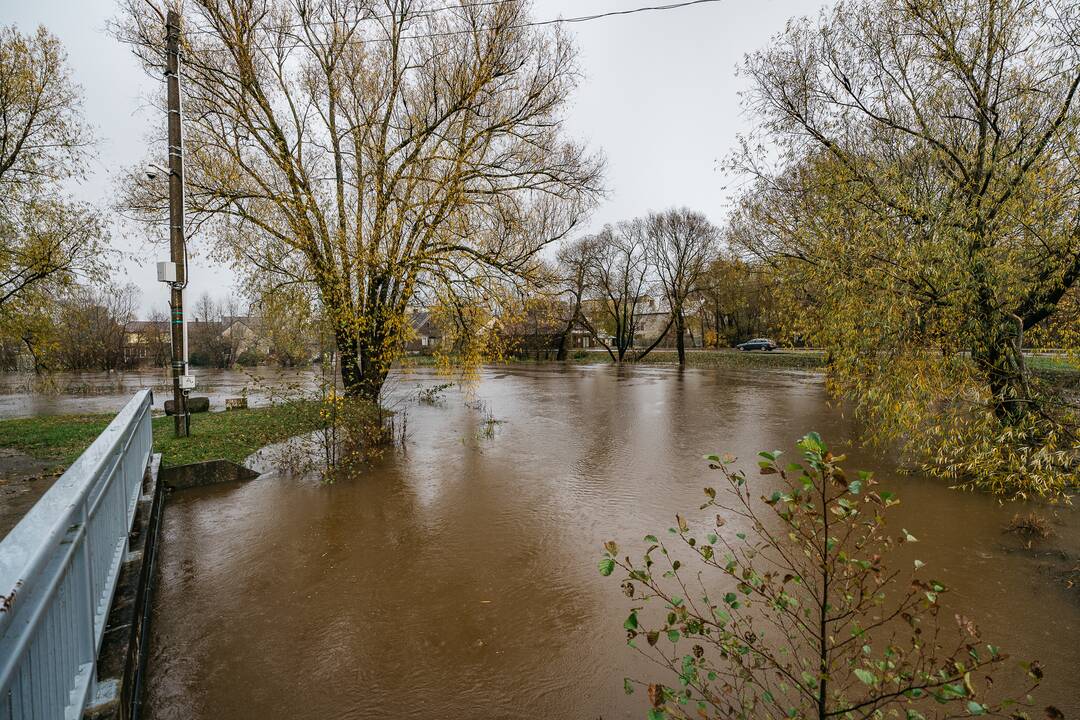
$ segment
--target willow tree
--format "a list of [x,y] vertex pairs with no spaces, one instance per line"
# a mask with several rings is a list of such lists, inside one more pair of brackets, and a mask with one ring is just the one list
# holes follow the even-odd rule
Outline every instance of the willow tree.
[[[906,439],[926,465],[953,480],[1016,493],[1056,494],[1075,480],[1079,449],[1074,412],[1030,371],[1023,352],[1025,332],[1055,316],[1060,302],[1080,278],[1080,177],[1077,96],[1080,74],[1075,7],[1043,0],[849,0],[811,20],[794,21],[769,48],[749,56],[744,66],[753,83],[748,106],[760,122],[761,135],[747,140],[740,164],[759,178],[736,217],[733,232],[748,247],[783,268],[793,305],[793,328],[831,351],[833,387],[853,397],[878,440]],[[775,166],[763,169],[758,143],[774,149]]]
[[[314,287],[335,334],[346,394],[377,401],[388,370],[408,331],[407,308],[417,297],[446,306],[490,300],[488,290],[527,280],[543,247],[575,227],[599,190],[600,159],[562,136],[561,112],[578,78],[573,45],[561,31],[531,25],[526,1],[448,4],[417,0],[198,0],[185,4],[182,56],[187,182],[186,206],[192,229],[204,228],[239,268]],[[164,32],[161,14],[143,0],[128,0],[116,29],[152,71],[161,67]],[[148,218],[161,217],[165,187],[141,182],[133,172],[126,205]]]

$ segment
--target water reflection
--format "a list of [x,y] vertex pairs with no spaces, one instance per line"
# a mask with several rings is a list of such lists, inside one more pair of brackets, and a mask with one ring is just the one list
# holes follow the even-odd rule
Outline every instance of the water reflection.
[[[818,376],[796,372],[743,372],[595,366],[486,369],[473,396],[453,388],[439,405],[408,405],[410,438],[405,452],[386,457],[360,477],[325,486],[313,478],[265,477],[249,484],[192,490],[169,499],[154,622],[148,701],[154,718],[459,718],[641,718],[643,698],[623,695],[622,677],[649,675],[625,646],[620,624],[627,605],[616,584],[595,570],[601,541],[614,538],[631,547],[646,533],[667,529],[675,512],[697,508],[702,485],[714,483],[699,456],[727,449],[749,459],[761,448],[786,448],[811,427],[836,443],[852,435],[850,423],[829,408]],[[1080,709],[1073,684],[1080,661],[1080,602],[1048,577],[1054,568],[1018,550],[999,531],[1016,508],[1002,508],[986,497],[956,493],[918,477],[901,480],[904,503],[894,521],[921,537],[920,553],[988,636],[1017,655],[1041,658],[1049,673],[1043,700],[1074,714]],[[1075,554],[1080,528],[1076,512],[1062,513],[1054,545]],[[431,371],[417,371],[399,389],[446,382]],[[863,451],[854,451],[851,466],[890,470]],[[478,431],[486,412],[503,421],[490,439]]]

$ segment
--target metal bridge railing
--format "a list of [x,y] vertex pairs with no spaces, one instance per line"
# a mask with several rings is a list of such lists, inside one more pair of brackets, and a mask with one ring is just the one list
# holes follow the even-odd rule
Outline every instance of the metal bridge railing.
[[0,544],[0,720],[51,720],[56,717],[77,720],[96,696],[106,695],[96,687],[96,662],[116,584],[127,549],[128,538],[152,449],[151,392],[145,389],[135,395],[94,442],[51,487]]

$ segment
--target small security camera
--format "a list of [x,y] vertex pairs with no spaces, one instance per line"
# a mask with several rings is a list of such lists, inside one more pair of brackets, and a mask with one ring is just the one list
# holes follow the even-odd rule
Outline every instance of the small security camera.
[[156,165],[151,164],[146,166],[145,172],[148,178],[152,180],[156,179],[159,169]]

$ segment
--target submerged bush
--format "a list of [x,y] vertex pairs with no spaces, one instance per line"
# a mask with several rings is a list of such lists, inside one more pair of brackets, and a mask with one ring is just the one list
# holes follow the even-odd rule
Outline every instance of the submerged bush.
[[[864,471],[849,477],[818,435],[811,432],[798,443],[803,462],[781,466],[779,451],[760,453],[759,470],[765,477],[754,489],[731,455],[706,457],[724,481],[721,489],[706,488],[703,509],[716,510],[715,526],[699,530],[680,514],[668,540],[646,535],[647,548],[639,564],[619,554],[617,543],[607,542],[598,569],[607,577],[618,571],[624,592],[634,603],[624,623],[629,645],[667,671],[660,681],[625,680],[628,694],[639,685],[648,687],[649,718],[907,718],[1000,714],[1022,717],[1032,700],[1025,694],[1020,701],[995,696],[991,679],[1007,658],[995,645],[982,641],[974,622],[958,614],[946,621],[939,601],[946,588],[938,580],[924,579],[923,563],[917,559],[909,572],[888,568],[887,559],[898,545],[917,541],[906,529],[893,536],[886,532],[884,513],[900,502]],[[1037,662],[1023,664],[1029,691],[1039,684],[1043,671]],[[691,555],[687,565],[674,556],[675,545]],[[1048,716],[1061,716],[1055,708],[1046,708]]]

